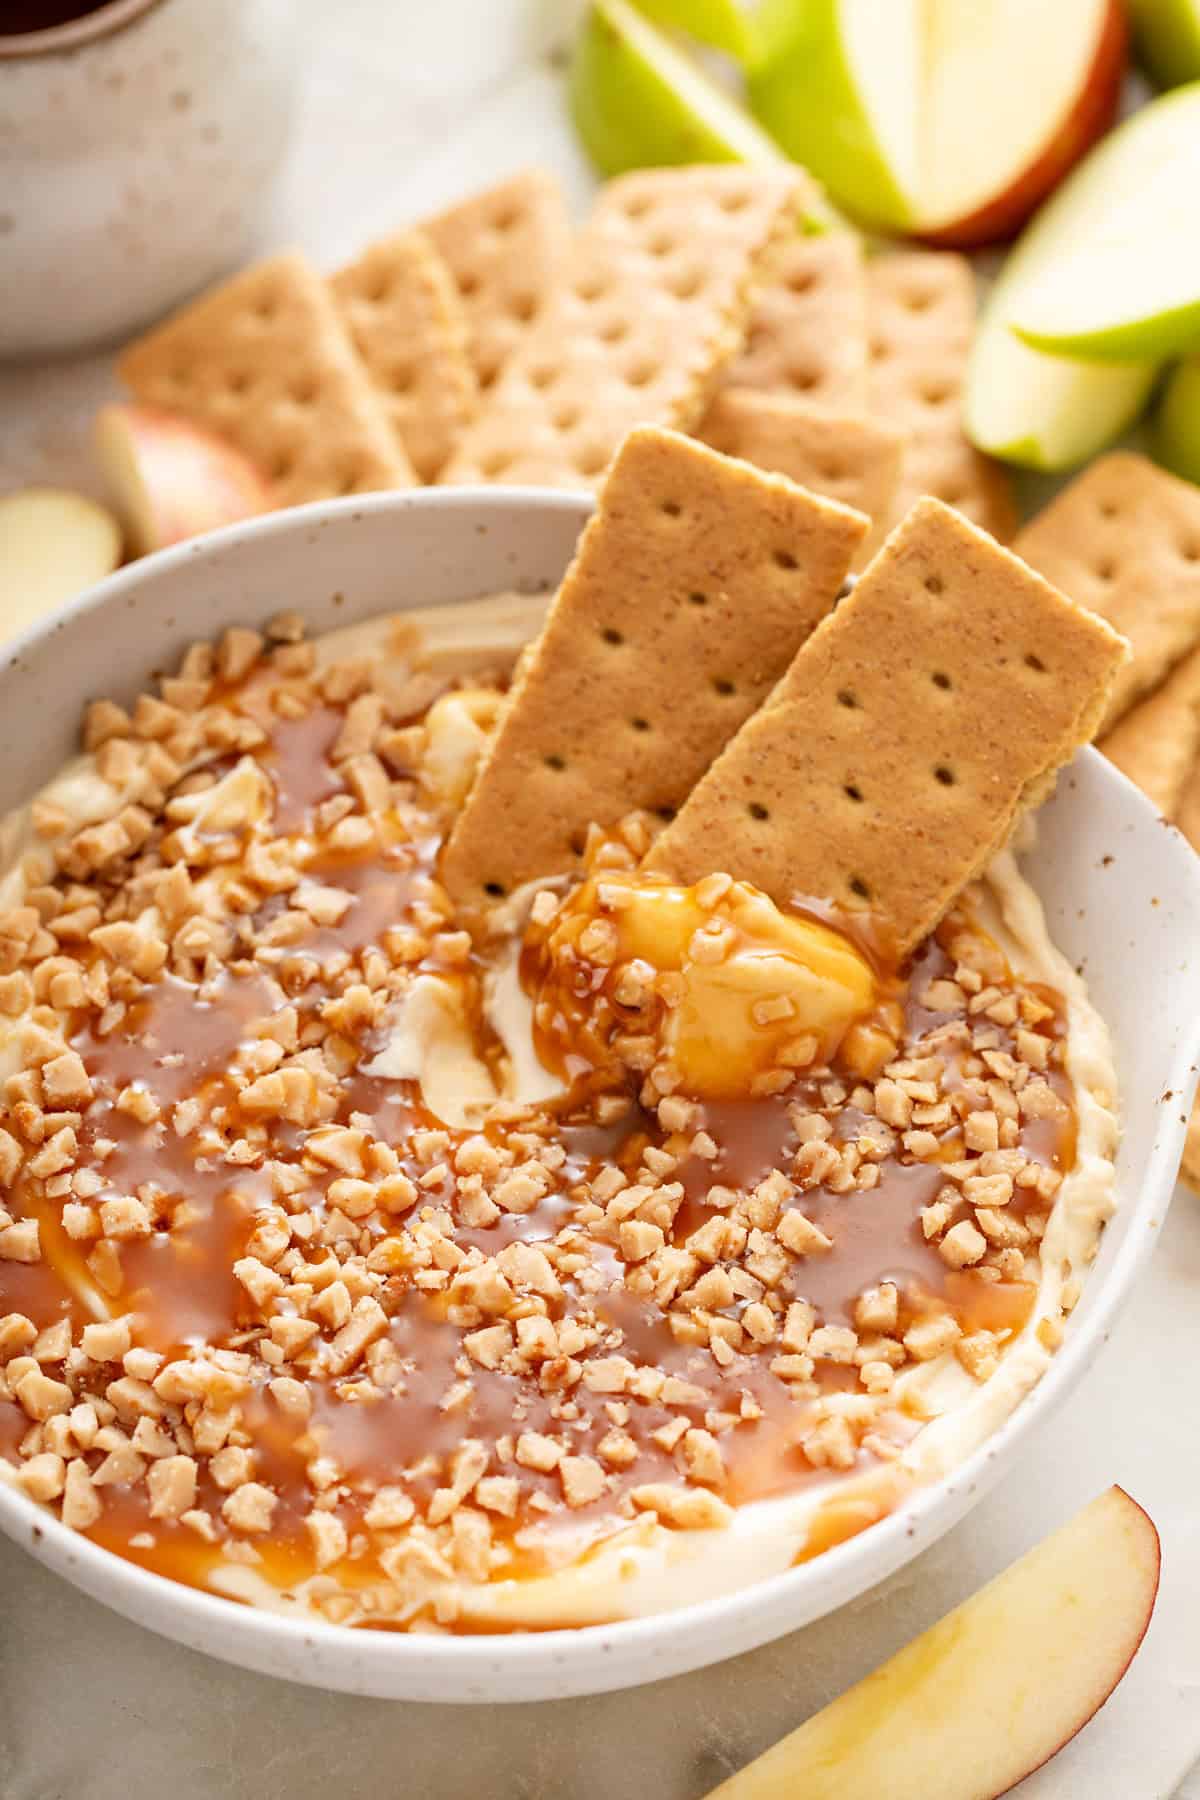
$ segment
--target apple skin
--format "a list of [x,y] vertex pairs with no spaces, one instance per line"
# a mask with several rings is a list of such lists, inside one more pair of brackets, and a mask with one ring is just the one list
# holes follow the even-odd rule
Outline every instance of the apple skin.
[[142,406],[111,405],[100,410],[95,423],[95,446],[125,528],[129,547],[134,555],[146,554],[207,531],[271,510],[272,502],[268,486],[252,463],[239,451],[189,421]]
[[743,8],[739,0],[633,0],[638,9],[657,24],[667,28],[685,31],[700,42],[729,54],[745,68],[753,68],[762,57],[762,46],[755,16]]
[[1074,106],[1052,141],[1009,189],[966,218],[920,234],[922,241],[939,248],[973,249],[1008,240],[1108,128],[1116,116],[1127,58],[1128,30],[1121,0],[1109,0],[1105,21],[1090,68]]
[[1200,78],[1200,5],[1197,0],[1127,0],[1138,58],[1159,85],[1167,88]]
[[[857,94],[838,24],[839,0],[808,0],[802,8],[793,0],[767,1],[761,30],[773,46],[763,68],[750,74],[747,91],[751,110],[792,159],[804,165],[858,222],[886,232],[905,234],[916,228],[910,200],[896,181]],[[829,120],[837,120],[837,133],[830,133]]]
[[963,1604],[714,1792],[708,1800],[856,1800],[866,1795],[911,1800],[996,1800],[1062,1749],[1103,1706],[1129,1667],[1150,1624],[1158,1589],[1162,1552],[1153,1522],[1123,1489],[1114,1486]]
[[1200,485],[1200,357],[1192,357],[1182,362],[1174,369],[1165,386],[1153,426],[1153,448],[1156,459],[1179,477]]
[[[782,152],[748,115],[648,19],[623,0],[593,0],[575,43],[568,78],[568,108],[578,136],[598,172],[607,179],[635,168],[738,161],[782,162]],[[684,69],[713,111],[709,119],[686,104],[662,68]]]

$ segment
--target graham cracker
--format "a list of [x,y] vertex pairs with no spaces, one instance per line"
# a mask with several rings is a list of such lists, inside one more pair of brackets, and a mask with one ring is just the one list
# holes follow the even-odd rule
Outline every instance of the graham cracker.
[[420,228],[444,261],[455,284],[468,325],[468,349],[480,389],[490,389],[518,343],[527,334],[558,279],[570,248],[571,228],[566,204],[558,181],[544,169],[526,169],[424,221]]
[[781,904],[806,895],[872,911],[903,955],[933,928],[960,891],[1006,842],[1020,813],[1046,796],[1056,771],[1093,732],[1127,647],[1111,628],[1068,600],[951,509],[925,498],[895,531],[848,596],[803,645],[770,702],[743,726],[651,849],[647,865],[689,883],[722,869],[758,885]]
[[1128,452],[1114,452],[1095,461],[1021,531],[1013,548],[1031,565],[1129,638],[1133,655],[1115,686],[1107,726],[1111,726],[1139,697],[1154,688],[1174,664],[1200,640],[1200,489],[1163,471],[1143,456]]
[[587,489],[596,486],[628,430],[643,422],[691,430],[702,416],[720,371],[741,346],[754,283],[775,243],[792,232],[812,183],[803,171],[787,166],[720,165],[640,171],[605,185],[576,243],[563,280],[540,317],[513,355],[483,412],[443,474],[445,482],[508,481]]
[[711,760],[769,693],[802,642],[832,606],[867,522],[859,515],[670,432],[646,426],[629,434],[617,457],[539,638],[523,658],[507,710],[444,853],[440,877],[460,905],[483,906],[531,877],[575,869],[589,824],[613,825],[631,810],[670,816],[682,803]]
[[1158,689],[1129,710],[1112,731],[1099,740],[1098,748],[1143,791],[1164,816],[1173,818],[1200,752],[1200,647],[1181,660]]
[[714,449],[752,463],[864,513],[873,523],[851,566],[855,569],[865,565],[882,539],[900,469],[905,439],[880,421],[850,413],[835,412],[788,395],[777,395],[726,386],[717,393],[696,434]]
[[455,447],[477,404],[477,385],[469,354],[466,318],[448,270],[427,238],[411,230],[375,243],[331,278],[330,284],[343,319],[395,433],[421,481],[432,483]]
[[299,253],[283,253],[252,266],[200,297],[128,347],[119,360],[117,370],[138,401],[196,420],[241,449],[260,469],[280,507],[322,498],[413,485],[414,475],[350,341],[327,286]]
[[977,307],[974,275],[967,259],[952,252],[909,251],[883,254],[868,261],[866,274],[869,327],[869,398],[871,410],[907,434],[908,441],[890,523],[904,516],[917,500],[927,494],[943,500],[1003,543],[1017,530],[1017,512],[1007,472],[969,444],[961,424],[961,392],[975,327]]
[[773,250],[748,325],[745,347],[730,365],[725,379],[728,386],[784,394],[842,410],[862,412],[867,402],[867,292],[860,238],[845,230],[818,235],[791,234]]

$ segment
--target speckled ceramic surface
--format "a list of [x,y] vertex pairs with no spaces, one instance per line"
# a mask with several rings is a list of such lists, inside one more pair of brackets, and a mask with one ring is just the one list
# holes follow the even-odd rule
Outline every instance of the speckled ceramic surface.
[[291,0],[156,0],[126,23],[102,32],[104,10],[92,17],[99,34],[75,41],[66,27],[66,48],[0,56],[0,357],[78,348],[132,330],[231,267],[247,251],[286,141],[298,40]]

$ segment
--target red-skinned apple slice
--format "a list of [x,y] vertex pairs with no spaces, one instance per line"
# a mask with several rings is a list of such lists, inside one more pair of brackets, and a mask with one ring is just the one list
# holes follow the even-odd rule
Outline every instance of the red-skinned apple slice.
[[812,170],[836,201],[868,224],[924,237],[940,244],[969,247],[1009,237],[1105,128],[1115,113],[1125,56],[1127,29],[1119,0],[925,0],[774,0],[763,39],[772,46],[748,84],[752,110],[789,153]]
[[112,572],[121,561],[121,533],[116,520],[105,508],[79,493],[45,487],[32,487],[0,496],[0,636],[9,637]]
[[953,1612],[723,1785],[709,1800],[931,1800],[995,1800],[1049,1759],[1095,1715],[1124,1675],[1146,1632],[1157,1593],[1160,1564],[1159,1537],[1147,1513],[1115,1485]]
[[186,420],[148,408],[112,404],[97,415],[95,431],[96,448],[134,555],[140,555],[269,510],[272,501],[265,482],[251,462],[236,449]]

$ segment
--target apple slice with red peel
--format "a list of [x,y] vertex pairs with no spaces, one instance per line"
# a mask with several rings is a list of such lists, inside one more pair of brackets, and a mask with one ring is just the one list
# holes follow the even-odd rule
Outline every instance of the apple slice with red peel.
[[121,561],[121,532],[116,520],[98,503],[76,492],[33,486],[0,497],[0,635],[7,639],[112,572]]
[[96,448],[134,554],[140,555],[269,510],[272,502],[266,483],[251,462],[238,450],[183,418],[144,407],[113,405],[101,409],[95,424]]
[[902,1800],[994,1800],[1049,1759],[1093,1717],[1120,1681],[1142,1641],[1155,1604],[1160,1568],[1159,1536],[1147,1513],[1115,1485],[953,1612],[715,1791],[709,1800],[858,1800],[866,1795]]
[[1010,236],[1106,127],[1115,113],[1124,61],[1127,32],[1118,0],[918,0],[772,0],[759,25],[766,49],[761,67],[751,70],[749,95],[752,111],[795,159],[809,167],[839,204],[869,225],[915,234],[946,245],[970,247]]

